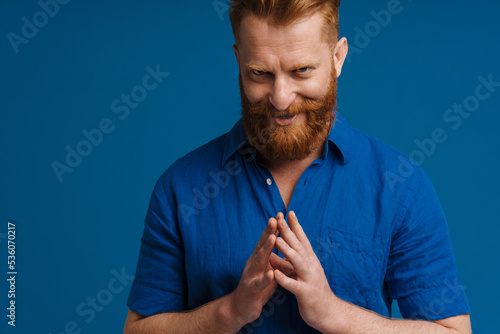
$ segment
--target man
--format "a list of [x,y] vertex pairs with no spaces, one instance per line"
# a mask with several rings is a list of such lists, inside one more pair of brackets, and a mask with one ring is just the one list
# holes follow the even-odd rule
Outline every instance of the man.
[[[442,210],[428,178],[397,151],[349,126],[341,116],[335,113],[337,80],[347,53],[346,38],[338,39],[338,1],[304,0],[289,1],[233,0],[230,13],[236,43],[233,47],[239,67],[243,117],[231,131],[178,160],[160,177],[152,196],[146,220],[137,272],[128,303],[130,309],[124,333],[326,333],[470,333],[469,308],[458,276]],[[397,171],[402,162],[414,170],[403,182],[388,182],[387,172]],[[397,300],[405,320],[390,319],[392,300]]]

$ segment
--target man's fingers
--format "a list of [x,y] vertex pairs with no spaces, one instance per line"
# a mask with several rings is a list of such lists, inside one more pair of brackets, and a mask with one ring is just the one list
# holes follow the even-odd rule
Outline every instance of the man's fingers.
[[265,230],[263,232],[254,250],[253,254],[257,253],[264,245],[268,238],[272,233],[274,236],[277,230],[277,222],[275,218],[270,218],[267,225]]
[[276,221],[276,227],[275,236],[278,237],[280,232],[279,233],[279,229],[277,228],[279,220],[282,218],[284,218],[284,214],[280,212],[279,212],[276,217],[275,219]]
[[253,273],[257,273],[264,272],[268,265],[270,256],[275,246],[275,242],[276,238],[274,234],[272,234],[267,237],[264,244],[256,253],[252,255],[252,269],[251,267]]
[[312,250],[312,247],[307,237],[300,224],[299,223],[298,219],[296,216],[294,211],[290,211],[288,215],[288,221],[291,229],[294,233],[296,237],[306,249],[311,250]]
[[282,254],[284,254],[293,267],[296,273],[300,276],[307,275],[307,266],[304,262],[307,256],[303,256],[297,252],[297,251],[290,247],[284,239],[280,237],[278,237],[275,242],[278,249]]
[[278,269],[286,275],[290,277],[296,277],[296,274],[294,269],[290,262],[287,261],[287,260],[280,257],[276,254],[275,253],[271,253],[270,260],[271,265],[274,269]]
[[292,293],[297,296],[300,291],[300,282],[287,276],[279,270],[275,268],[274,273],[274,277],[277,283]]
[[284,217],[280,217],[277,222],[277,226],[281,236],[286,242],[289,246],[299,253],[303,253],[304,252],[304,248],[300,241],[295,234],[289,227],[284,219]]

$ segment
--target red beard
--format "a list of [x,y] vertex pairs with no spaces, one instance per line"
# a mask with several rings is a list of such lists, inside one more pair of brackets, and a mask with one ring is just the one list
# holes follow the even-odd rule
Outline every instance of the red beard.
[[[245,131],[250,144],[255,148],[260,156],[267,162],[282,161],[303,160],[324,143],[330,131],[332,122],[335,118],[337,83],[335,68],[333,67],[328,90],[322,98],[316,100],[312,99],[307,99],[302,102],[290,105],[285,111],[277,111],[272,104],[265,102],[260,102],[253,104],[248,100],[244,92],[240,75],[239,81],[240,85],[240,93],[242,101],[242,113]],[[306,113],[306,124],[293,124],[286,126],[281,126],[269,121],[277,116],[286,114],[294,116],[302,112]]]

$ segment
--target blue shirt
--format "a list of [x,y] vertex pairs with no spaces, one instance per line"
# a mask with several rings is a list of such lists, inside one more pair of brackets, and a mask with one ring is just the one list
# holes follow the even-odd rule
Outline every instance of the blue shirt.
[[[391,316],[391,302],[396,299],[403,317],[436,320],[470,312],[466,297],[458,275],[444,215],[434,189],[425,173],[401,153],[380,141],[351,127],[339,114],[328,137],[323,155],[306,169],[296,186],[288,208],[295,212],[323,267],[331,288],[338,297],[385,316]],[[245,265],[266,226],[268,219],[286,210],[278,189],[269,170],[255,159],[255,150],[248,144],[241,120],[230,131],[176,161],[159,179],[154,189],[147,214],[135,279],[128,300],[129,309],[146,316],[162,312],[190,310],[228,294],[236,288]],[[302,320],[293,294],[279,286],[259,318],[242,329],[240,333],[318,333]]]

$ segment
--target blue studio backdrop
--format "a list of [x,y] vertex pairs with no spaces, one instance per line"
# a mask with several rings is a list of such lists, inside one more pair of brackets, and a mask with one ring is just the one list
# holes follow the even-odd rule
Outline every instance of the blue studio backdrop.
[[[175,160],[209,140],[228,131],[240,116],[240,107],[237,66],[232,49],[233,39],[225,0],[166,1],[52,0],[31,1],[0,0],[0,333],[121,333],[127,312],[126,301],[136,266],[144,220],[150,195],[157,177]],[[500,262],[499,258],[500,206],[500,138],[498,127],[500,120],[500,1],[436,0],[343,0],[340,9],[341,35],[347,37],[351,49],[339,80],[338,109],[352,125],[392,145],[415,160],[430,176],[445,210],[460,272],[472,309],[473,330],[478,333],[498,333]]]

